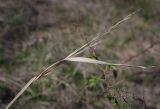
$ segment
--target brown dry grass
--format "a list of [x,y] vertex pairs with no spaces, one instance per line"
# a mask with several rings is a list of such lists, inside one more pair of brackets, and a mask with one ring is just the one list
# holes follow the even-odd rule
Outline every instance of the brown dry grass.
[[[85,37],[86,35],[88,41],[91,37],[87,37],[100,31],[107,24],[106,28],[110,27],[113,24],[121,19],[126,13],[130,13],[129,7],[126,7],[125,10],[120,8],[120,12],[117,6],[121,5],[122,1],[118,4],[115,5],[111,0],[92,1],[94,2],[72,1],[69,0],[64,3],[64,1],[54,2],[49,4],[49,6],[44,3],[45,5],[40,1],[29,2],[35,7],[37,8],[40,13],[38,18],[36,24],[35,28],[31,28],[29,24],[21,24],[15,27],[9,24],[2,29],[1,28],[2,33],[0,42],[1,48],[5,48],[5,49],[2,55],[2,62],[6,62],[1,65],[1,74],[7,75],[6,72],[12,72],[12,76],[7,77],[2,75],[3,80],[8,80],[13,78],[11,77],[23,78],[16,83],[20,83],[20,87],[15,86],[16,92],[24,85],[23,81],[27,82],[27,80],[35,74],[34,72],[38,71],[45,65],[49,65],[54,62],[64,57],[76,48],[85,42],[80,36],[82,32]],[[102,44],[97,49],[98,54],[100,60],[106,60],[110,62],[121,63],[126,60],[144,50],[141,48],[148,48],[152,44],[159,39],[158,36],[158,23],[153,23],[157,21],[155,21],[159,17],[154,17],[156,19],[152,20],[153,16],[146,22],[146,18],[142,17],[140,11],[140,15],[137,15],[130,20],[108,36],[107,40],[103,40]],[[135,64],[156,65],[158,64],[159,56],[159,44],[150,49],[144,54],[140,56],[135,58],[131,63]],[[58,108],[58,103],[64,104],[62,108],[72,106],[74,99],[74,94],[69,96],[65,96],[65,91],[60,94],[54,94],[49,91],[48,95],[50,94],[61,96],[55,108]],[[79,65],[84,72],[94,72],[93,68],[91,68],[85,65]],[[41,104],[42,108],[50,104],[48,104],[42,100],[42,103],[37,101],[37,104]],[[24,102],[23,97],[18,104],[21,106],[26,103]],[[17,6],[21,7],[25,4],[18,2]],[[47,89],[47,86],[43,85],[38,85],[43,87],[43,90]],[[9,1],[7,2],[13,6],[11,7],[15,8],[14,4]],[[24,32],[26,36],[29,36],[25,38],[23,37],[21,38]],[[88,108],[92,107],[94,103],[89,105],[88,101]],[[2,7],[6,5],[7,1],[2,4]],[[21,34],[17,34],[17,31],[22,31]],[[71,99],[71,101],[67,103],[67,99]],[[156,13],[159,12],[157,7],[156,9]],[[80,27],[80,32],[76,30]],[[136,9],[141,7],[137,5]],[[93,97],[85,97],[89,99]],[[34,18],[35,20],[34,15],[30,16]],[[13,85],[13,82],[8,83]],[[148,8],[151,10],[150,6],[146,8]],[[47,18],[51,18],[46,21]],[[29,72],[33,72],[34,73],[28,73]],[[27,73],[28,76],[25,77]],[[21,17],[21,13],[19,13]],[[14,24],[13,22],[10,24]],[[37,106],[37,108],[41,106]]]

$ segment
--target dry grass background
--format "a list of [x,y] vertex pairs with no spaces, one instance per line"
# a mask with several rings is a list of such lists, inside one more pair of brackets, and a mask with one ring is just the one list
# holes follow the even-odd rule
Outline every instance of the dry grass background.
[[[72,0],[45,0],[47,1],[39,0],[30,0],[26,1],[14,0],[15,1],[7,0],[1,0],[0,3],[0,78],[0,108],[4,108],[6,105],[17,93],[36,72],[41,70],[56,61],[63,58],[78,47],[86,43],[86,39],[89,40],[94,37],[97,33],[102,31],[105,27],[107,29],[114,24],[130,13],[138,9],[142,9],[139,12],[126,22],[120,25],[118,29],[114,30],[111,34],[107,35],[106,37],[96,49],[97,54],[99,59],[109,62],[120,63],[130,60],[128,63],[132,64],[150,66],[154,65],[158,66],[160,61],[159,55],[160,49],[159,45],[154,43],[159,42],[159,25],[160,15],[159,0],[98,0],[89,0],[91,1],[79,0],[76,1]],[[101,77],[102,71],[92,65],[82,64],[73,64],[71,63],[60,67],[48,77],[36,83],[28,89],[12,108],[19,109],[64,109],[62,108],[73,109],[77,108],[84,109],[90,109],[119,108],[114,103],[110,102],[105,98],[96,98],[97,90],[87,89],[81,93],[81,90],[84,88],[81,82],[76,80],[83,80],[86,85],[92,74]],[[160,95],[159,78],[158,78],[160,70],[150,71],[144,71],[137,69],[131,69],[125,68],[124,70],[120,69],[120,74],[116,80],[113,78],[112,73],[109,73],[107,77],[109,79],[107,84],[112,85],[121,80],[125,80],[120,83],[120,89],[112,89],[111,91],[116,97],[120,103],[120,108],[131,108],[135,109],[139,108],[156,109],[160,108],[158,95]],[[147,48],[151,48],[144,53],[131,60],[129,59],[142,52]],[[122,96],[129,102],[126,103]]]

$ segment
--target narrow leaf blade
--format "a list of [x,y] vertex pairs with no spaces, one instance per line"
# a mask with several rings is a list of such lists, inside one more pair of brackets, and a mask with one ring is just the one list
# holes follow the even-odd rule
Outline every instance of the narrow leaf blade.
[[67,61],[78,62],[86,63],[99,64],[108,64],[105,62],[101,61],[89,58],[83,57],[72,57],[64,59]]

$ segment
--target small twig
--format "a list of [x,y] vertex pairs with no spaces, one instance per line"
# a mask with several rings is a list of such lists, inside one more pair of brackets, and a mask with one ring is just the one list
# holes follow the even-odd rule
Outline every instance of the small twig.
[[136,58],[144,54],[149,51],[149,50],[153,48],[157,45],[160,44],[160,42],[155,42],[148,47],[142,51],[133,56],[132,56],[128,59],[123,62],[126,63],[127,63]]

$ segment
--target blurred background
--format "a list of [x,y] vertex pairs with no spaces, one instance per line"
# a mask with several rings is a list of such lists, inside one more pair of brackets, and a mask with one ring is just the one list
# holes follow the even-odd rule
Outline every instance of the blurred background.
[[[106,62],[119,63],[123,63],[147,66],[159,66],[160,62],[160,4],[160,0],[0,0],[0,109],[4,108],[32,77],[53,63],[63,58],[76,49],[90,40],[105,29],[106,30],[132,12],[137,11],[129,20],[123,23],[116,29],[102,39],[100,44],[96,47],[95,52],[97,58]],[[160,109],[160,68],[149,68],[145,70],[136,68],[127,68],[125,67],[116,69],[111,66],[98,66],[90,64],[68,63],[60,66],[47,77],[36,82],[21,96],[11,108],[12,109]],[[80,55],[82,56],[91,57],[92,53],[86,52]]]

